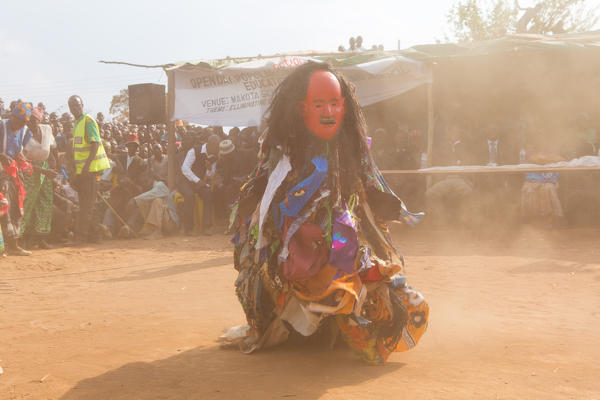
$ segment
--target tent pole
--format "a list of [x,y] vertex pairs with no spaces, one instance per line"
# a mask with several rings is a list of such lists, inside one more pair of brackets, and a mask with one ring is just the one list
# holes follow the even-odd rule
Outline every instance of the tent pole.
[[427,83],[427,106],[428,110],[427,141],[427,167],[431,167],[432,165],[433,140],[434,134],[434,123],[435,125],[434,116],[433,89],[433,82]]
[[176,185],[176,173],[175,169],[176,163],[176,146],[175,127],[175,123],[172,119],[174,112],[174,99],[175,95],[174,90],[174,71],[166,71],[168,82],[167,105],[167,129],[168,141],[167,145],[168,165],[168,186],[170,191],[174,190]]

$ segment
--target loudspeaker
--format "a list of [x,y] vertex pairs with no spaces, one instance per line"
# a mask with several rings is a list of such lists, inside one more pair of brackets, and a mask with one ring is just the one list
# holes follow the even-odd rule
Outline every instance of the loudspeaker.
[[166,106],[165,85],[147,83],[145,84],[128,85],[129,107],[129,119],[131,124],[149,124],[166,123]]

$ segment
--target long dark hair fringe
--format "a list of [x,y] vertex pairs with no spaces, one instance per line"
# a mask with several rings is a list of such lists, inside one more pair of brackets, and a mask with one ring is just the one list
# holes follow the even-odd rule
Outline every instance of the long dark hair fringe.
[[356,181],[362,178],[365,173],[370,175],[372,171],[360,170],[363,168],[372,169],[372,163],[366,136],[367,129],[365,119],[355,94],[354,86],[328,63],[308,62],[298,67],[287,76],[275,90],[272,101],[266,113],[266,126],[268,130],[266,141],[267,148],[279,146],[289,155],[293,168],[300,168],[307,160],[307,153],[320,140],[308,132],[298,106],[305,98],[310,78],[313,72],[321,70],[328,71],[335,75],[340,83],[342,94],[345,100],[345,113],[340,130],[334,139],[329,141],[330,154],[337,154],[339,172],[341,188],[341,194],[346,200],[355,188]]

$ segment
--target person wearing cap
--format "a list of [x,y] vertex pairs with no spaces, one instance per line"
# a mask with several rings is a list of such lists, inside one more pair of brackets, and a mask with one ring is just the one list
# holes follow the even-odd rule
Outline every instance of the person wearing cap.
[[73,153],[75,172],[73,179],[73,185],[78,194],[79,204],[79,211],[76,222],[74,244],[79,244],[89,241],[96,241],[96,236],[92,222],[98,182],[101,172],[110,167],[107,155],[101,141],[97,122],[89,115],[83,111],[83,104],[80,96],[74,95],[68,99],[69,110],[75,119],[73,131]]
[[32,174],[32,167],[23,157],[23,146],[27,145],[33,135],[32,131],[26,125],[30,118],[33,109],[32,104],[19,100],[13,104],[9,119],[0,120],[0,162],[2,166],[0,170],[0,191],[4,196],[7,203],[7,210],[0,218],[0,224],[6,245],[6,250],[9,255],[26,256],[32,253],[24,250],[17,244],[17,240],[23,215],[23,210],[26,193],[22,180],[23,173]]
[[213,190],[215,199],[216,215],[227,218],[232,204],[236,199],[239,189],[245,178],[239,179],[239,170],[237,162],[237,149],[232,140],[226,139],[220,142],[219,147],[219,154],[217,166],[217,174],[221,177],[220,182]]
[[119,154],[118,159],[125,172],[127,177],[135,181],[147,168],[146,162],[139,156],[138,152],[140,145],[138,135],[134,133],[127,134],[125,146],[128,152]]

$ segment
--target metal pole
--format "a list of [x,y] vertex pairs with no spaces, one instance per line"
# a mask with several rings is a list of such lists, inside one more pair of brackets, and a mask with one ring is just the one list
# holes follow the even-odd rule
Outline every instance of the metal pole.
[[175,94],[174,85],[175,87],[174,78],[174,71],[166,71],[168,82],[167,105],[167,126],[168,142],[167,146],[168,164],[168,186],[171,191],[175,189],[176,185],[176,147],[175,124],[172,119],[174,112],[174,106]]

